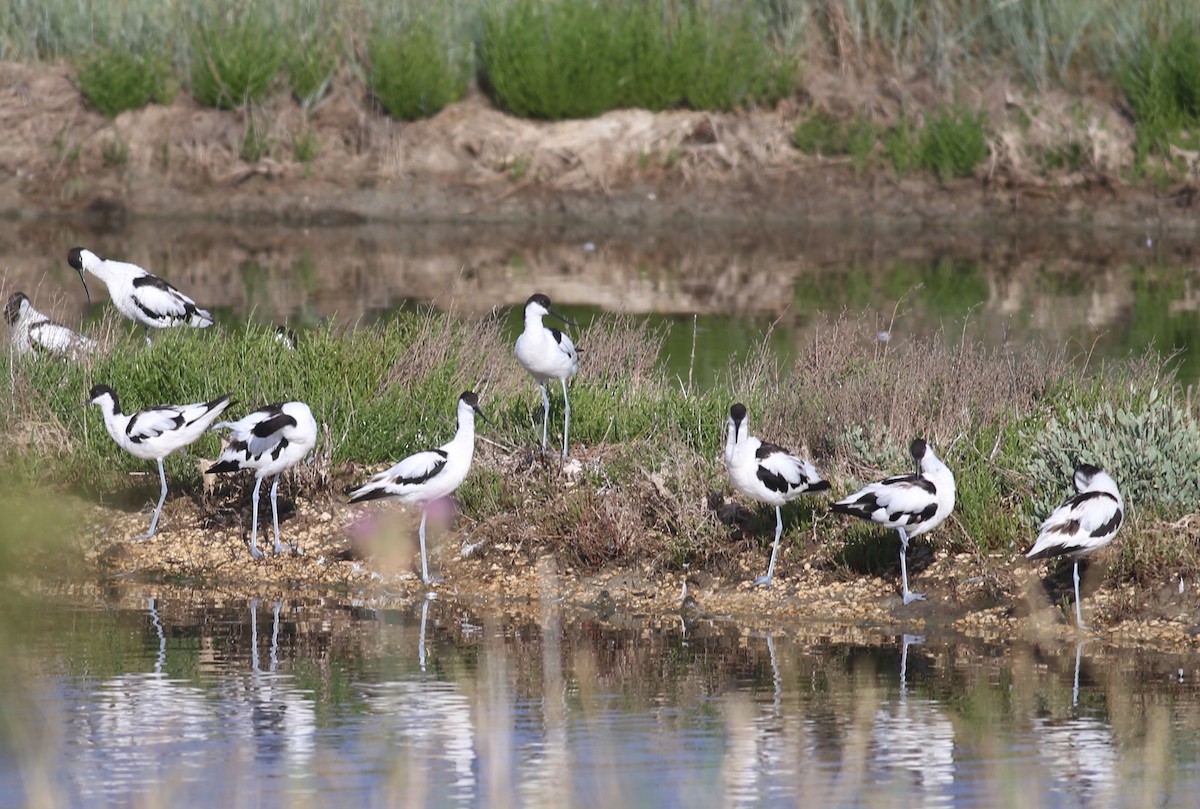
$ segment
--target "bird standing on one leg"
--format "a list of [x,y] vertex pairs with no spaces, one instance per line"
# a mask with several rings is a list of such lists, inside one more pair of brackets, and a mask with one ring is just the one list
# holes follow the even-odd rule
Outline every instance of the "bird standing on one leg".
[[1042,524],[1036,542],[1026,555],[1030,560],[1064,555],[1072,558],[1077,624],[1079,629],[1087,629],[1082,620],[1080,601],[1079,560],[1107,545],[1116,535],[1123,522],[1123,502],[1115,480],[1099,467],[1082,463],[1074,470],[1073,483],[1077,492],[1056,508]]
[[118,446],[138,458],[157,461],[161,485],[161,492],[148,532],[137,538],[144,539],[154,536],[167,493],[167,487],[163,459],[173,452],[194,442],[233,401],[228,394],[208,402],[183,405],[164,405],[149,407],[131,415],[126,415],[121,412],[117,393],[108,385],[96,385],[91,390],[87,404],[97,404],[101,408],[106,429]]
[[86,284],[85,273],[89,272],[104,282],[115,307],[127,318],[143,326],[148,342],[150,329],[159,329],[183,326],[202,328],[212,325],[213,319],[211,315],[165,280],[148,272],[136,264],[103,259],[87,249],[76,247],[69,251],[68,262],[79,274],[90,302],[90,294]]
[[730,407],[724,460],[729,476],[736,489],[745,496],[753,500],[775,506],[777,522],[770,561],[767,573],[755,581],[755,586],[769,586],[772,580],[782,532],[781,505],[805,493],[829,490],[830,483],[822,479],[813,465],[783,448],[749,435],[746,407],[741,403],[736,403]]
[[386,471],[376,474],[364,485],[352,493],[350,503],[379,499],[396,499],[406,503],[421,504],[422,514],[419,531],[423,582],[427,585],[433,583],[428,571],[425,536],[428,503],[452,494],[465,479],[472,462],[475,436],[474,419],[476,414],[488,421],[479,406],[477,394],[468,391],[460,395],[457,410],[457,432],[451,441],[439,448],[419,452],[400,461]]
[[570,414],[570,408],[567,392],[567,382],[578,372],[578,353],[569,336],[557,329],[544,326],[542,319],[548,314],[570,325],[577,325],[551,309],[551,302],[546,295],[538,293],[531,296],[524,306],[524,329],[516,343],[515,352],[519,362],[538,382],[542,394],[544,410],[542,449],[546,449],[548,437],[548,422],[550,407],[550,399],[547,386],[549,380],[556,379],[561,382],[564,398],[564,416],[563,457],[567,457]]
[[926,597],[922,594],[911,592],[908,587],[906,555],[909,540],[933,529],[943,522],[952,511],[955,503],[955,480],[952,472],[935,455],[923,439],[917,438],[910,445],[910,454],[918,466],[918,473],[892,477],[870,484],[854,494],[833,504],[832,509],[836,512],[852,515],[897,530],[901,543],[900,556],[904,605]]
[[34,308],[28,297],[20,291],[11,295],[4,309],[4,317],[10,327],[12,345],[18,356],[38,352],[44,352],[74,360],[96,351],[96,342],[81,335],[67,327],[53,322],[45,315]]
[[219,422],[210,429],[230,429],[230,441],[215,464],[208,469],[206,473],[221,473],[254,468],[256,480],[252,497],[251,556],[257,560],[263,556],[256,543],[259,493],[263,478],[274,476],[270,492],[274,537],[274,552],[278,554],[290,548],[281,543],[277,505],[277,490],[282,472],[300,462],[315,446],[318,431],[316,422],[309,407],[304,402],[293,401],[263,407],[234,422]]

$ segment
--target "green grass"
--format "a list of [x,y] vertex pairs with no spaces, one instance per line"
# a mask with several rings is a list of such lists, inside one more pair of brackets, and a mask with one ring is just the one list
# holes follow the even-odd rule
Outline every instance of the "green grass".
[[1178,26],[1164,38],[1147,38],[1140,43],[1121,71],[1119,77],[1121,86],[1137,120],[1137,151],[1139,162],[1153,152],[1167,153],[1173,144],[1192,150],[1200,147],[1200,30],[1194,24]]
[[520,116],[549,119],[584,118],[622,107],[640,107],[655,110],[678,106],[717,110],[772,103],[793,90],[797,77],[796,58],[777,50],[767,27],[752,11],[721,6],[712,14],[701,14],[690,6],[670,4],[661,0],[601,2],[582,0],[516,0],[485,8],[480,56],[487,84],[497,104]]
[[382,27],[376,30],[370,40],[370,83],[373,96],[387,114],[399,120],[415,120],[431,116],[464,96],[468,86],[469,64],[462,49],[447,39],[446,31],[438,28],[426,17],[406,19],[397,29]]
[[[311,406],[323,430],[311,486],[332,485],[331,496],[363,475],[359,465],[383,464],[446,441],[454,432],[455,400],[464,389],[476,389],[493,424],[477,425],[502,460],[480,463],[461,492],[465,510],[486,532],[522,534],[570,552],[570,558],[586,566],[653,558],[664,564],[730,565],[742,557],[746,547],[769,539],[768,510],[732,497],[754,516],[747,533],[717,517],[721,502],[733,495],[719,461],[728,406],[737,399],[748,404],[752,432],[794,449],[806,447],[838,497],[873,479],[909,469],[905,448],[914,435],[924,436],[957,475],[958,497],[954,520],[921,541],[961,552],[1010,552],[1031,542],[1037,523],[1067,494],[1073,462],[1090,460],[1114,470],[1138,519],[1122,533],[1124,543],[1151,542],[1140,553],[1122,556],[1118,576],[1152,576],[1151,566],[1195,558],[1194,547],[1154,527],[1200,509],[1200,490],[1192,480],[1200,457],[1200,431],[1169,368],[1150,355],[1085,374],[1061,355],[1029,349],[1018,356],[969,341],[952,346],[941,337],[880,349],[856,319],[829,320],[787,366],[764,344],[703,389],[686,394],[657,365],[666,332],[623,318],[606,318],[577,334],[586,350],[585,368],[570,388],[572,453],[588,452],[580,484],[562,488],[555,458],[528,454],[540,440],[542,409],[536,388],[511,357],[511,342],[495,317],[467,320],[425,311],[408,311],[381,325],[344,331],[331,325],[303,334],[296,352],[281,351],[270,328],[252,325],[162,332],[149,347],[123,322],[107,321],[100,336],[110,350],[90,364],[71,365],[44,358],[0,358],[10,390],[0,417],[0,454],[9,482],[116,492],[129,488],[124,473],[149,467],[118,449],[105,432],[97,410],[80,407],[93,383],[115,387],[127,412],[154,404],[205,401],[232,392],[234,415],[268,402],[299,398]],[[850,566],[881,564],[859,524],[825,518],[816,558]],[[785,542],[793,561],[811,534],[811,511],[825,509],[820,498],[788,507]],[[197,486],[196,456],[214,457],[215,437],[166,460],[173,486]],[[550,444],[561,445],[562,395],[552,395]],[[798,379],[838,379],[838,386],[796,385]]]
[[152,103],[168,105],[173,101],[178,88],[175,82],[169,58],[165,53],[156,51],[135,52],[124,46],[110,46],[91,50],[76,61],[77,75],[81,93],[88,102],[106,117],[114,118],[122,112],[140,108]]
[[225,109],[237,109],[264,97],[276,82],[288,51],[272,7],[263,2],[256,2],[245,8],[225,7],[221,4],[211,8],[200,6],[191,36],[190,90],[196,101],[203,105]]
[[937,175],[942,180],[970,177],[976,167],[987,159],[989,152],[986,124],[986,117],[982,111],[975,112],[961,106],[942,106],[934,111],[921,129],[917,139],[917,164],[926,170]]

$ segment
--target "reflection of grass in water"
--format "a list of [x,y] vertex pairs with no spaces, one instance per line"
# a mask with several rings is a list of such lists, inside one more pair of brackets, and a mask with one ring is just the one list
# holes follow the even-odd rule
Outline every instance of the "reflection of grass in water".
[[989,299],[989,287],[984,268],[977,262],[942,258],[931,262],[898,261],[883,269],[868,265],[855,266],[839,272],[824,272],[801,278],[796,285],[793,305],[801,312],[810,316],[823,312],[876,309],[882,311],[888,310],[899,300],[919,313],[922,318],[935,321],[945,317],[959,317]]

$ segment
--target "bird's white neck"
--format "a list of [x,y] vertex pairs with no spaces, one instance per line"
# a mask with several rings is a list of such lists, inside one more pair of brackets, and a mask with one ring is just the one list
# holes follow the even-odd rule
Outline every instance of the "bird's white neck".
[[473,443],[475,429],[475,410],[470,406],[463,403],[459,406],[457,417],[458,426],[455,436],[452,440],[453,444]]
[[107,284],[116,274],[113,269],[109,267],[107,262],[106,262],[90,251],[84,250],[81,255],[81,263],[84,270],[92,274]]
[[544,326],[543,321],[544,313],[535,310],[530,308],[525,311],[524,319],[526,331],[536,331],[541,330]]

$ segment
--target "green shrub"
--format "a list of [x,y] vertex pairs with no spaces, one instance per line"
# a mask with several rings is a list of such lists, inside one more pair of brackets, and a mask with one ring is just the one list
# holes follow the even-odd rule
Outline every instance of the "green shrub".
[[883,150],[885,156],[897,175],[903,176],[914,170],[919,163],[919,154],[916,128],[909,118],[902,118],[899,122],[885,131],[882,136]]
[[1175,398],[1155,387],[1125,404],[1114,406],[1111,400],[1092,407],[1070,407],[1062,416],[1050,419],[1031,446],[1028,474],[1034,485],[1034,516],[1042,519],[1068,494],[1074,465],[1088,462],[1102,467],[1116,480],[1126,501],[1144,509],[1151,509],[1171,517],[1200,510],[1200,429]]
[[[792,92],[796,84],[798,66],[794,56],[779,53],[771,44],[768,29],[749,11],[705,11],[685,10],[680,17],[678,36],[671,55],[680,68],[677,76],[668,76],[665,86],[677,81],[683,88],[682,104],[696,110],[727,110],[759,104],[771,105]],[[648,75],[643,84],[656,83],[654,75]],[[642,106],[632,99],[630,106]]]
[[983,112],[973,112],[960,106],[942,106],[927,120],[917,139],[917,159],[921,167],[936,174],[942,180],[971,176],[975,168],[986,159],[989,153],[986,131],[986,120]]
[[271,88],[282,67],[285,54],[283,41],[277,27],[269,20],[265,11],[252,6],[248,11],[233,15],[214,15],[197,20],[191,42],[191,90],[197,101],[203,105],[225,109],[236,109],[265,95]]
[[424,18],[408,22],[397,32],[378,30],[370,40],[370,78],[372,93],[379,104],[391,117],[403,120],[414,120],[434,115],[447,105],[462,98],[467,88],[469,65],[463,57],[455,54],[445,35]]
[[[1171,143],[1181,141],[1184,129],[1200,127],[1200,31],[1193,25],[1180,25],[1163,41],[1147,38],[1133,53],[1117,76],[1136,119],[1136,150],[1139,161],[1153,151],[1167,152]],[[1187,144],[1195,149],[1198,136],[1194,133]]]
[[653,110],[685,105],[697,109],[728,109],[756,103],[772,103],[795,88],[796,62],[774,48],[767,25],[750,9],[706,9],[702,14],[689,5],[678,5],[661,0],[615,0],[611,2],[581,2],[577,0],[515,0],[511,4],[491,6],[484,12],[480,54],[487,83],[498,104],[520,116],[554,119],[592,117],[619,107],[640,107]]
[[177,89],[173,77],[169,58],[165,53],[157,51],[134,51],[124,47],[98,46],[76,61],[78,83],[82,94],[91,105],[108,118],[114,118],[122,112],[143,107],[151,103],[170,104],[174,99]]

